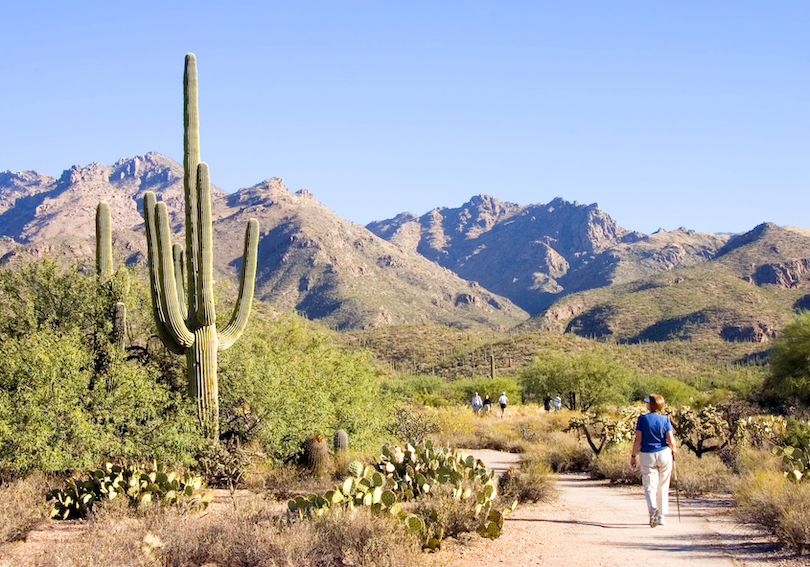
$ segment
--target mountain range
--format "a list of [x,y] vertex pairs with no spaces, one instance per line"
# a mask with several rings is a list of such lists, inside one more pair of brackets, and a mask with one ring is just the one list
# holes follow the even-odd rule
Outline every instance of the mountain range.
[[[647,235],[622,228],[595,204],[585,205],[557,198],[546,204],[518,205],[480,194],[458,208],[437,208],[420,216],[409,213],[361,226],[340,218],[307,191],[290,192],[277,177],[231,194],[212,187],[216,267],[222,279],[236,278],[246,221],[257,217],[261,227],[256,297],[282,310],[294,309],[337,329],[436,323],[461,328],[485,327],[506,330],[517,325],[632,341],[698,337],[707,333],[725,340],[763,341],[775,335],[792,311],[804,305],[805,288],[810,284],[810,231],[777,227],[766,223],[738,236],[704,233],[683,229]],[[145,263],[145,242],[141,212],[143,192],[152,190],[167,204],[178,240],[182,240],[183,194],[181,165],[155,152],[105,165],[72,166],[57,179],[33,171],[0,173],[0,254],[6,263],[15,257],[51,255],[65,259],[93,257],[96,204],[103,199],[110,204],[115,248],[121,259],[129,263]]]

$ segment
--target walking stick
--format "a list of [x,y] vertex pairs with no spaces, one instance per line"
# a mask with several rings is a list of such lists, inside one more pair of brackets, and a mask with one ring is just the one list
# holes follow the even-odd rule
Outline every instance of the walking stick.
[[681,521],[681,517],[679,495],[679,483],[677,475],[677,470],[675,464],[675,457],[673,453],[673,459],[672,463],[673,469],[673,478],[675,482],[676,495],[676,499],[678,514],[679,524]]

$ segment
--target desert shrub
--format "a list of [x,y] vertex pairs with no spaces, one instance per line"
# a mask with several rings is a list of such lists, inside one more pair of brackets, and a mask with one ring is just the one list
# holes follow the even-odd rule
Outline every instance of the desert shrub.
[[520,502],[538,502],[548,500],[552,494],[554,483],[551,469],[543,462],[536,460],[522,461],[519,469],[511,468],[499,478],[499,486],[501,493],[501,497],[506,503],[516,499]]
[[333,487],[334,481],[327,477],[313,477],[307,469],[294,464],[285,464],[274,467],[267,471],[264,481],[264,488],[267,494],[276,500],[286,500],[313,493],[323,493]]
[[431,412],[435,419],[436,429],[430,436],[438,445],[451,445],[457,447],[476,447],[478,433],[482,426],[483,420],[468,407],[458,406],[442,407]]
[[451,404],[447,397],[448,383],[443,377],[429,375],[418,375],[414,376],[384,379],[381,383],[381,391],[388,394],[395,399],[423,405],[442,407]]
[[140,517],[134,517],[112,507],[101,510],[82,526],[82,533],[69,543],[49,549],[48,553],[22,559],[15,564],[21,567],[141,567],[145,565],[172,567],[195,565],[227,565],[233,567],[254,567],[272,565],[371,565],[383,567],[422,565],[424,560],[418,541],[406,532],[401,522],[393,518],[373,516],[364,510],[341,514],[328,514],[312,521],[289,523],[280,519],[282,511],[276,503],[255,495],[236,509],[230,507],[215,514],[183,516],[173,510],[158,510]]
[[735,511],[740,521],[744,523],[753,524],[775,536],[795,552],[802,553],[810,540],[810,483],[793,483],[782,474],[770,472],[759,472],[741,477],[733,493],[737,504]]
[[611,483],[620,484],[641,484],[642,480],[639,466],[634,469],[630,466],[630,447],[627,443],[615,446],[607,450],[602,452],[593,459],[589,472],[593,478],[602,479],[609,479]]
[[221,355],[220,370],[220,405],[223,411],[235,417],[222,425],[222,436],[236,436],[243,442],[255,442],[270,458],[279,459],[297,451],[300,443],[314,431],[330,432],[339,429],[346,430],[356,448],[378,445],[389,418],[391,404],[383,395],[370,357],[365,353],[349,351],[339,347],[328,332],[319,330],[298,316],[290,315],[276,322],[254,317],[241,339]]
[[45,497],[48,491],[49,480],[40,473],[35,473],[26,477],[15,480],[0,487],[0,543],[22,540],[35,525],[47,517],[47,507]]
[[233,490],[240,487],[243,483],[251,464],[251,459],[249,453],[243,450],[233,441],[218,443],[207,442],[196,458],[196,463],[191,469],[200,474],[206,485],[213,488],[223,488]]
[[810,403],[810,366],[808,362],[810,339],[810,311],[803,311],[793,317],[785,327],[769,352],[770,370],[764,385],[765,396],[782,403],[786,400],[792,400],[806,406]]
[[554,432],[549,435],[546,442],[538,447],[534,453],[523,458],[537,459],[545,463],[553,472],[585,471],[589,470],[592,452],[589,448],[580,443],[575,434],[563,432]]
[[417,408],[403,404],[399,404],[394,408],[392,421],[387,425],[387,431],[396,439],[403,442],[411,440],[417,442],[422,442],[432,434],[440,431],[441,424],[436,410]]
[[[687,497],[697,496],[708,493],[716,493],[731,492],[735,478],[732,471],[723,462],[718,455],[712,454],[705,455],[702,459],[687,451],[679,451],[676,456],[677,488]],[[674,476],[672,486],[675,486]]]
[[93,353],[84,346],[80,329],[60,334],[50,330],[36,331],[25,337],[6,339],[0,346],[0,467],[13,470],[58,471],[88,467],[107,458],[118,456],[133,458],[157,457],[161,460],[187,462],[201,441],[198,424],[191,404],[178,393],[160,383],[154,368],[119,361],[100,374],[94,372]]
[[280,523],[274,519],[277,511],[263,502],[256,500],[252,506],[232,513],[218,521],[198,526],[178,522],[174,524],[164,523],[153,532],[164,544],[155,551],[160,563],[168,567],[209,564],[252,567],[262,565],[377,565],[381,567],[418,564],[422,559],[417,541],[405,532],[403,525],[397,519],[371,515],[368,511],[360,509],[344,513],[332,512],[308,522]]

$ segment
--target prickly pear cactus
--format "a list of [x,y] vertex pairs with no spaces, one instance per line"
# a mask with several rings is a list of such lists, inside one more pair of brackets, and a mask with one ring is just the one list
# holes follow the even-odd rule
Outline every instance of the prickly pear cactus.
[[394,514],[404,522],[407,531],[419,535],[425,548],[436,549],[441,545],[443,531],[437,513],[423,512],[421,516],[402,510],[402,503],[429,494],[440,486],[448,486],[453,498],[460,500],[474,499],[476,516],[479,522],[478,533],[484,537],[495,538],[502,533],[504,515],[516,507],[517,501],[504,510],[495,510],[494,505],[497,494],[494,473],[470,456],[465,456],[452,449],[434,447],[430,441],[420,445],[408,444],[404,447],[385,445],[376,464],[364,466],[356,460],[349,467],[351,475],[335,488],[322,495],[312,494],[306,497],[299,497],[288,502],[288,511],[301,517],[315,517],[324,515],[330,509],[339,507],[351,509],[360,506],[370,507],[373,512]]

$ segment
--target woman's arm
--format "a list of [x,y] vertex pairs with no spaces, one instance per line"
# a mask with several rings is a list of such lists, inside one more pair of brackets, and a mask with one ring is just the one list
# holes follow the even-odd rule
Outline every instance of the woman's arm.
[[672,430],[668,430],[666,435],[667,443],[671,450],[673,454],[673,457],[676,452],[676,444],[674,434]]
[[636,456],[639,452],[642,440],[642,434],[640,430],[635,430],[635,436],[633,444],[631,451],[631,467],[635,469]]

